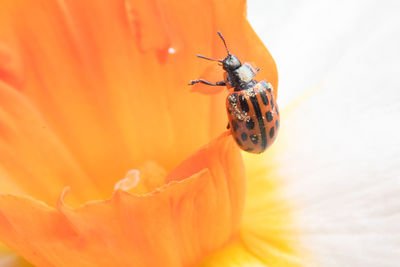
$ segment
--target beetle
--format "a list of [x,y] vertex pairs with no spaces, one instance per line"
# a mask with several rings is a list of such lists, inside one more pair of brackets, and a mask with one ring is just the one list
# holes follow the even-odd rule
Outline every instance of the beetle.
[[240,60],[234,55],[230,53],[224,38],[218,30],[218,34],[224,45],[228,55],[223,60],[210,58],[200,55],[196,56],[203,59],[219,62],[222,66],[224,71],[224,80],[213,83],[203,79],[191,80],[190,85],[201,83],[211,86],[227,86],[229,93],[226,99],[226,107],[228,118],[228,128],[239,147],[247,152],[259,154],[265,151],[275,140],[279,129],[280,119],[278,106],[273,95],[273,88],[271,84],[266,81],[257,81],[253,79],[260,69],[254,67],[248,63],[241,64]]

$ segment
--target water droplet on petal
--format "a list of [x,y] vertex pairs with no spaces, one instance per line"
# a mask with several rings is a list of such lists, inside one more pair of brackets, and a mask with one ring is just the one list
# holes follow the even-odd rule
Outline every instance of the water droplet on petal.
[[168,53],[171,54],[175,54],[176,52],[175,48],[171,47],[168,48]]

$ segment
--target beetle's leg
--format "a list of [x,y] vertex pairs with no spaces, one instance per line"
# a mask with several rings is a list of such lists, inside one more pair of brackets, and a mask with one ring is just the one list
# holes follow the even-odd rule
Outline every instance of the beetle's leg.
[[230,129],[230,124],[229,121],[226,128],[229,129]]
[[189,85],[193,85],[197,83],[201,83],[212,86],[226,86],[226,82],[224,81],[219,81],[215,83],[212,83],[202,79],[198,79],[200,80],[192,80],[189,84]]

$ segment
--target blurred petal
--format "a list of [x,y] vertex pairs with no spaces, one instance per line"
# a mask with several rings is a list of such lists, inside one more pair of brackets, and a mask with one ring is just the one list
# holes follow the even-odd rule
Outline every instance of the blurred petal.
[[309,253],[304,249],[297,221],[293,215],[296,211],[296,207],[287,197],[285,193],[285,184],[283,183],[278,171],[279,169],[273,159],[279,156],[279,152],[284,145],[279,141],[272,148],[265,152],[262,156],[249,154],[244,154],[244,160],[247,171],[247,180],[246,203],[240,230],[240,235],[237,241],[232,243],[205,259],[199,266],[305,266],[305,261],[310,259]]
[[0,244],[0,266],[5,266],[20,267],[24,267],[33,266],[27,262],[19,256],[12,251],[6,247],[4,245]]
[[302,266],[303,261],[306,256],[301,248],[300,237],[297,224],[292,215],[295,210],[295,206],[286,197],[284,192],[285,186],[278,172],[278,166],[274,164],[274,160],[279,154],[282,144],[278,141],[276,144],[263,154],[263,158],[252,155],[245,155],[245,164],[247,168],[248,183],[247,198],[241,229],[241,238],[246,248],[267,266]]
[[203,267],[209,267],[230,266],[242,266],[255,267],[266,266],[256,255],[251,253],[241,242],[233,242],[226,247],[211,255],[204,260],[204,261],[196,266]]
[[[53,195],[58,195],[62,187],[69,185],[75,188],[80,188],[76,196],[95,195],[95,187],[82,170],[80,165],[76,161],[69,150],[51,130],[48,124],[34,106],[28,101],[26,97],[16,90],[0,81],[0,99],[1,103],[0,114],[0,148],[2,152],[0,155],[0,163],[1,191],[29,195],[45,201],[51,201]],[[72,199],[72,202],[77,202]]]
[[224,135],[189,158],[168,175],[169,184],[147,195],[133,195],[120,190],[116,191],[110,200],[90,202],[79,208],[71,208],[62,203],[67,190],[61,196],[56,209],[36,200],[4,194],[0,196],[0,234],[7,245],[36,265],[47,265],[66,266],[87,264],[95,266],[128,265],[134,262],[136,266],[175,266],[192,264],[211,252],[222,246],[235,235],[239,226],[244,202],[245,187],[244,180],[244,169],[239,150],[230,136]]
[[[228,41],[231,50],[241,58],[258,63],[262,70],[259,75],[260,79],[268,79],[276,88],[277,74],[274,61],[247,22],[245,16],[245,3],[241,1],[202,1],[171,3],[167,1],[53,1],[40,0],[35,2],[12,0],[1,3],[0,58],[4,63],[0,70],[1,79],[9,85],[11,90],[30,105],[32,112],[41,118],[41,126],[45,125],[46,135],[53,135],[64,149],[64,157],[68,157],[72,168],[49,170],[52,174],[62,172],[76,178],[82,186],[61,178],[47,193],[30,189],[29,195],[53,204],[60,190],[67,185],[87,190],[78,196],[78,190],[71,190],[72,203],[109,197],[116,182],[134,167],[142,166],[148,162],[155,162],[163,169],[170,170],[199,147],[207,143],[224,131],[226,125],[225,92],[210,97],[192,93],[187,83],[192,79],[199,77],[211,63],[201,62],[194,56],[199,53],[214,57],[223,57],[226,53],[216,31],[220,30]],[[34,163],[36,175],[47,181],[48,174],[39,169],[44,164]],[[5,170],[8,177],[23,177],[15,167]],[[36,146],[34,150],[46,156],[61,148],[49,148],[47,152]],[[229,12],[236,20],[226,19],[218,14]],[[20,193],[19,189],[8,187],[2,191]],[[40,146],[40,143],[26,135],[25,139]],[[5,150],[13,150],[14,145],[5,143]],[[32,177],[31,183],[42,184]],[[168,52],[171,47],[175,50],[173,54]],[[21,166],[21,170],[33,167]],[[54,168],[49,164],[46,169]]]

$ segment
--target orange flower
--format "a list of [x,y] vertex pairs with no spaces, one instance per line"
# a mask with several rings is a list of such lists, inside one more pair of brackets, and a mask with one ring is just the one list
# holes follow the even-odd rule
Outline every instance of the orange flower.
[[[252,235],[252,218],[242,220],[245,191],[245,176],[241,154],[229,135],[223,134],[226,123],[224,100],[226,91],[210,96],[190,92],[187,81],[203,75],[214,81],[222,74],[218,66],[196,60],[195,54],[200,52],[208,56],[221,57],[225,52],[215,31],[221,30],[237,56],[257,64],[262,70],[260,77],[268,80],[277,88],[277,74],[274,62],[247,22],[244,1],[202,1],[173,3],[169,1],[36,1],[11,0],[0,3],[0,176],[2,180],[0,200],[0,240],[30,262],[40,266],[114,266],[186,266],[200,262],[210,255],[203,264],[219,262],[221,254],[242,255],[245,262],[254,254],[265,263],[290,261],[284,254],[293,252],[290,242],[282,241],[280,233],[261,230],[260,235]],[[256,239],[267,233],[275,246],[283,248],[283,253],[259,253],[253,250]],[[247,156],[248,173],[254,177],[263,177],[262,160]],[[266,186],[262,194],[275,188],[261,179],[257,184]],[[286,224],[289,220],[286,213],[276,221],[284,218]],[[272,205],[278,198],[272,197],[267,202]],[[254,181],[249,185],[254,189]]]

